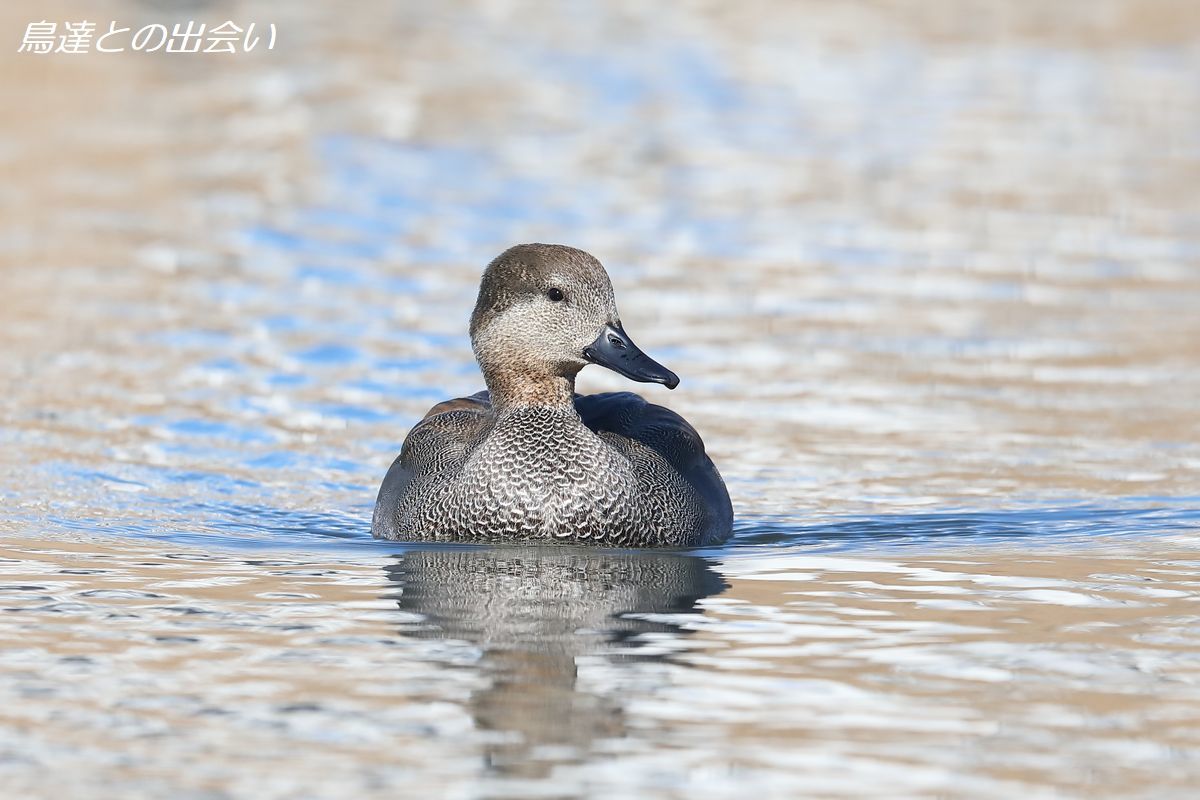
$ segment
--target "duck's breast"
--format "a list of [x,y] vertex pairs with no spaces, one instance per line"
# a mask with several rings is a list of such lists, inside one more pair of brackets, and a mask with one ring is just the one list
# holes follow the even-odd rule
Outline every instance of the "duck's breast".
[[684,418],[667,408],[649,403],[635,393],[621,392],[576,396],[576,407],[585,424],[630,459],[654,514],[663,517],[673,544],[708,544],[723,541],[731,532],[732,508],[727,489],[717,469],[706,453],[701,437]]

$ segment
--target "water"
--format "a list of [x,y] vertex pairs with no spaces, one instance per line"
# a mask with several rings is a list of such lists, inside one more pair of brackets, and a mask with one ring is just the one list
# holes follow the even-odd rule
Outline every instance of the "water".
[[[1190,797],[1200,776],[1200,483],[1200,203],[1200,18],[1190,3],[1117,1],[1088,4],[771,4],[713,8],[574,3],[557,10],[490,2],[436,10],[367,2],[337,11],[240,3],[235,13],[280,28],[278,49],[229,58],[142,54],[40,57],[0,52],[7,117],[0,139],[0,503],[0,786],[7,797],[389,797],[410,792],[451,797],[713,796]],[[629,333],[683,378],[677,392],[641,387],[695,422],[728,482],[738,518],[732,543],[682,552],[409,547],[368,538],[372,496],[409,427],[433,402],[480,388],[464,330],[482,265],[509,243],[553,240],[591,249],[608,264]],[[99,26],[227,18],[222,4],[111,3]],[[30,20],[97,18],[69,3],[0,9],[11,42]],[[629,388],[618,376],[584,371],[583,391]]]

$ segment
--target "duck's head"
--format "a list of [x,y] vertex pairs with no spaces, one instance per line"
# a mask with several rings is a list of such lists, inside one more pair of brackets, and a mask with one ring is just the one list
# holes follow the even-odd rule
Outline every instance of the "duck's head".
[[586,252],[561,245],[523,244],[508,249],[489,264],[482,277],[478,299],[471,319],[470,330],[473,349],[491,389],[500,379],[535,381],[546,377],[571,379],[587,364],[600,364],[636,381],[661,383],[672,389],[679,383],[677,375],[642,352],[622,327],[609,277],[599,261]]

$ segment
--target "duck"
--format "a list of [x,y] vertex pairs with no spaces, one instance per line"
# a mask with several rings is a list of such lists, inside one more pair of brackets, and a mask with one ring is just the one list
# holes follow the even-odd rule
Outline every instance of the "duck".
[[677,413],[628,391],[581,395],[575,392],[576,377],[584,367],[599,364],[633,381],[677,387],[679,376],[643,352],[624,329],[609,276],[602,263],[588,252],[563,245],[534,243],[512,246],[491,261],[484,270],[469,327],[472,348],[487,390],[438,403],[410,430],[379,488],[372,520],[372,536],[385,540],[439,542],[548,542],[616,547],[695,547],[722,543],[731,535],[733,512],[727,488],[695,428]]

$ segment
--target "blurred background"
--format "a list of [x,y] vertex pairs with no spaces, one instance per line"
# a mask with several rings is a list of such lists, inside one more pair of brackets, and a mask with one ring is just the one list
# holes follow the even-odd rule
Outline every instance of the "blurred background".
[[[235,553],[205,587],[270,552],[303,546],[347,566],[365,553],[373,494],[410,426],[436,401],[482,389],[465,330],[483,266],[506,246],[532,240],[589,249],[608,266],[630,335],[683,379],[673,394],[586,369],[581,391],[633,388],[687,416],[702,433],[733,494],[739,541],[802,547],[827,535],[915,539],[1061,532],[1071,544],[1113,534],[1129,575],[1162,566],[1124,550],[1151,533],[1195,532],[1200,485],[1200,4],[1186,0],[719,2],[184,2],[57,1],[0,5],[0,503],[0,528],[29,552],[74,547],[133,564],[187,547]],[[1110,786],[1196,778],[1178,755],[1196,752],[1195,703],[1196,610],[1181,599],[1161,619],[1186,620],[1192,637],[1164,638],[1176,686],[1192,687],[1168,700],[1178,725],[1154,751],[1019,734],[993,742],[1016,767],[988,766],[980,783],[942,784],[910,765],[948,751],[902,750],[890,768],[848,788],[829,777],[878,754],[802,762],[827,793],[875,788],[968,786],[975,796],[1064,791],[1064,769],[1078,776],[1108,758]],[[264,38],[251,53],[18,53],[28,24],[44,20],[130,27],[181,22],[255,24]],[[59,574],[61,594],[91,614],[108,615],[143,597],[71,595],[94,588]],[[743,785],[783,791],[791,761],[744,757]],[[65,645],[37,604],[28,637],[47,637],[15,670],[25,675]],[[772,568],[765,562],[719,570],[736,598],[779,612],[791,600],[739,593],[739,577]],[[977,649],[936,663],[1038,672],[1054,659],[996,663]],[[1095,584],[1094,550],[1034,571]],[[32,702],[36,680],[23,724],[45,727],[80,701]],[[1165,718],[1131,712],[1105,730],[1160,731]],[[902,732],[924,692],[941,690],[944,670],[889,722]],[[1137,627],[1079,647],[1126,648],[1146,630]],[[194,604],[229,615],[235,598],[212,592]],[[1061,675],[1103,682],[1084,660]],[[150,683],[103,688],[109,698],[163,684]],[[1011,728],[1039,730],[1038,704]],[[106,550],[97,535],[152,548]],[[796,712],[811,722],[834,710],[820,704]],[[749,678],[733,690],[780,696]],[[151,580],[129,565],[121,587]],[[1061,746],[1060,760],[1047,768],[1037,754]],[[351,601],[328,586],[332,613]],[[1143,699],[1167,695],[1148,677]],[[31,571],[13,585],[49,585]],[[956,742],[972,727],[937,729]],[[174,625],[144,609],[148,625]]]
[[[481,387],[464,332],[482,266],[511,243],[550,240],[591,250],[609,266],[630,331],[684,378],[680,392],[646,391],[697,421],[745,512],[845,511],[948,502],[991,505],[1039,499],[1195,495],[1200,452],[1200,314],[1200,8],[1187,1],[1053,3],[923,2],[684,4],[359,3],[344,9],[317,3],[124,2],[5,5],[2,239],[4,464],[10,485],[44,488],[76,468],[162,489],[164,470],[213,474],[214,480],[285,486],[294,506],[365,504],[411,423],[434,401]],[[246,53],[16,53],[32,17],[133,28],[182,21],[275,24],[278,42]],[[627,385],[586,370],[585,391]],[[310,494],[314,473],[331,485]],[[20,506],[43,492],[17,491]]]

